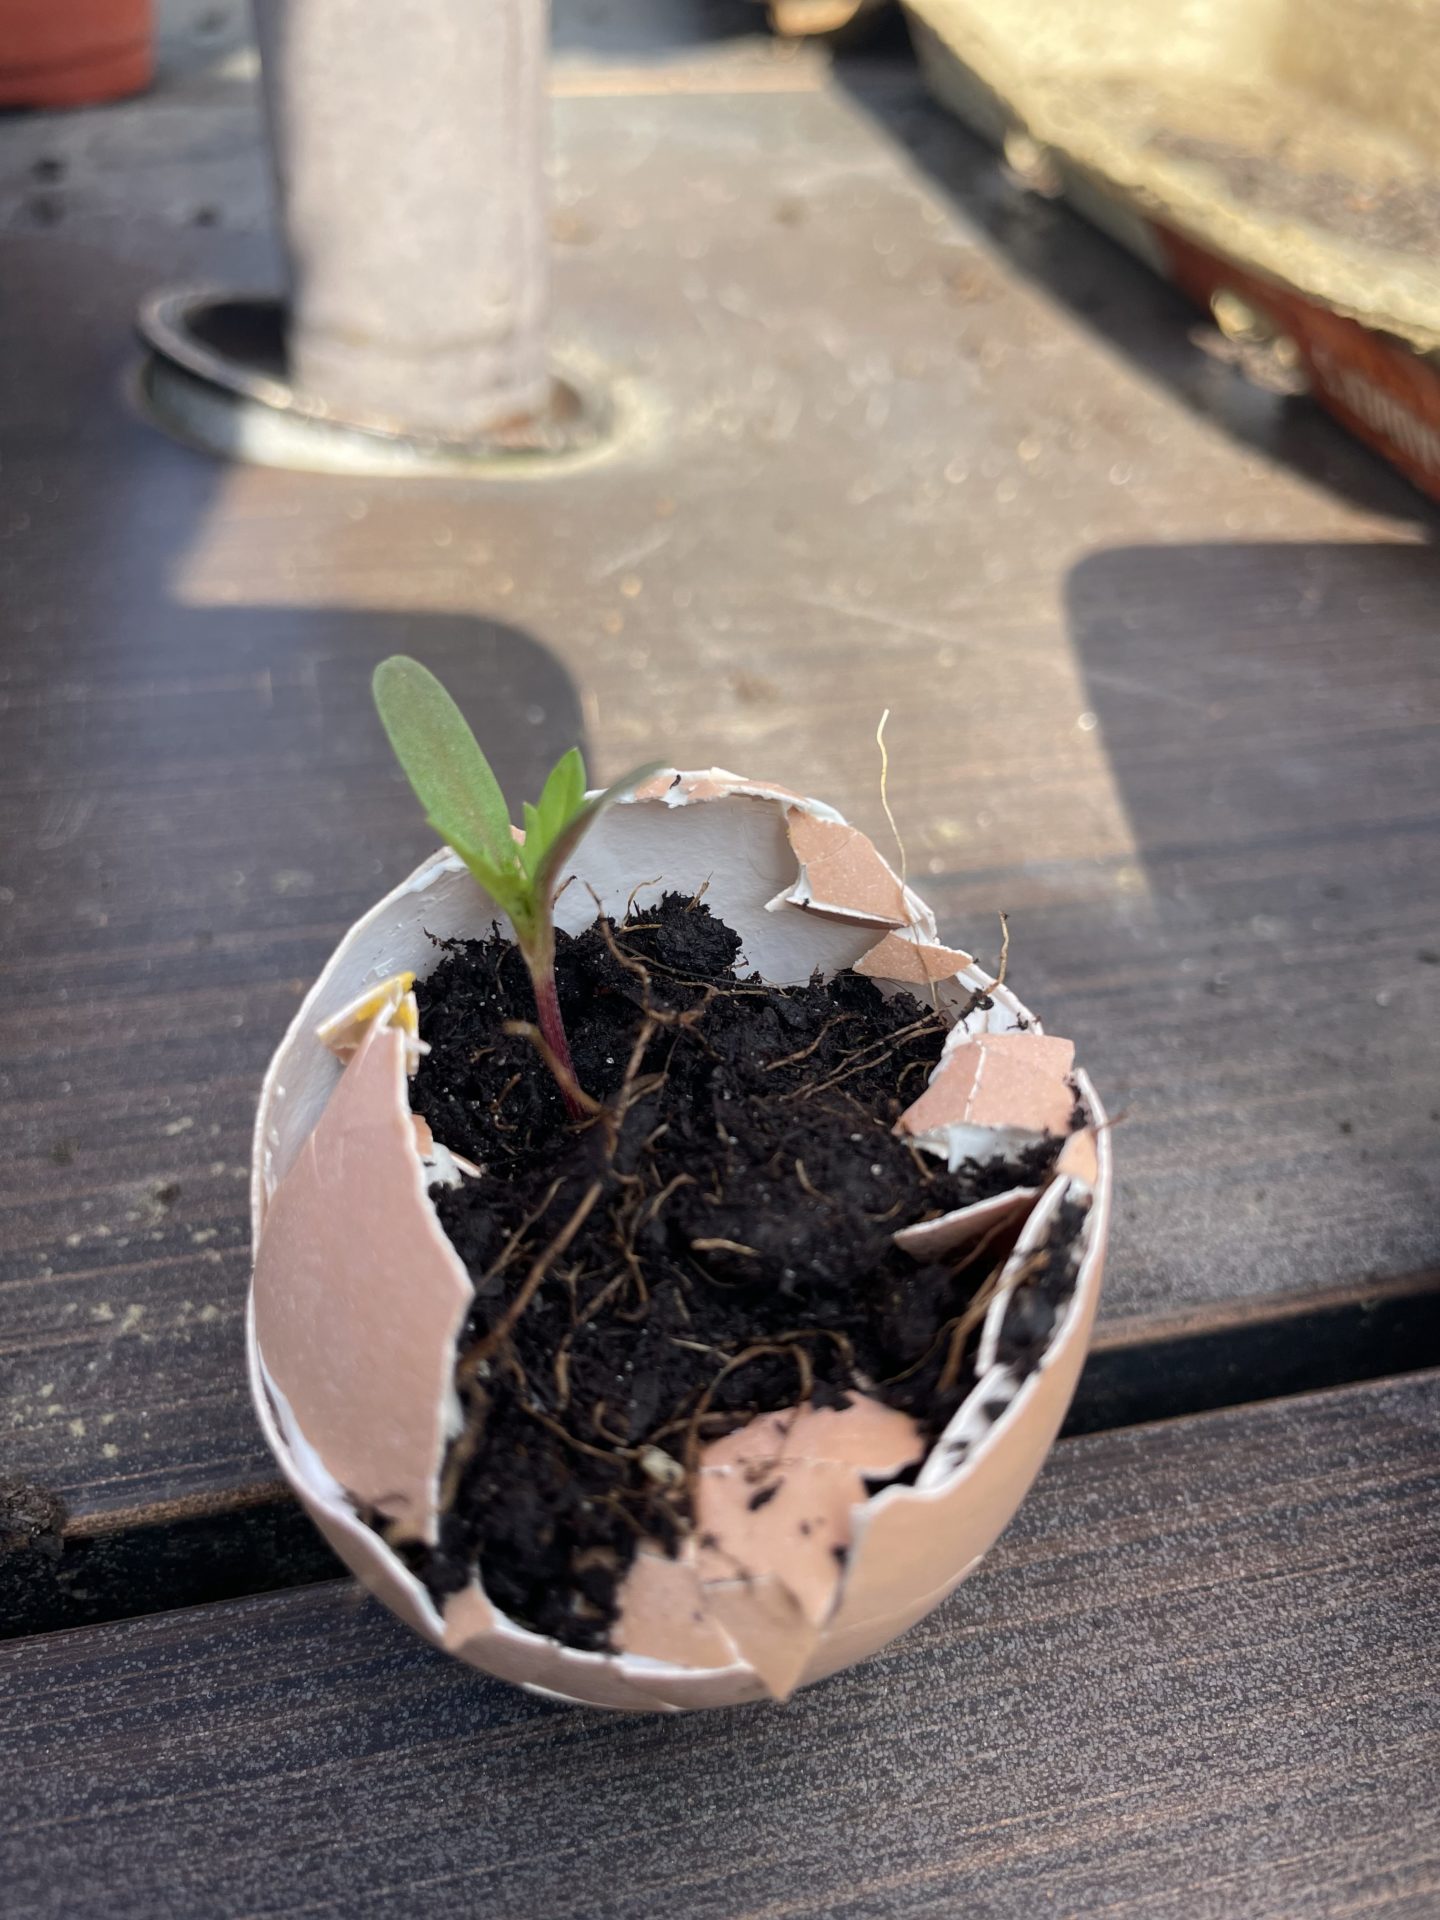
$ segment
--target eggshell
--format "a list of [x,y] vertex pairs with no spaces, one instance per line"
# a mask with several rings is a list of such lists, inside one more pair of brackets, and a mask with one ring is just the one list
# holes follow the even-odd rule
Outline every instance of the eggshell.
[[618,1650],[693,1669],[711,1669],[734,1664],[736,1651],[706,1608],[693,1542],[680,1556],[671,1557],[659,1549],[641,1548],[627,1575],[620,1594],[620,1613],[612,1637]]
[[[406,970],[363,992],[336,1013],[317,1026],[316,1037],[344,1064],[353,1056],[373,1021],[383,1013],[388,1014],[390,1023],[403,1031],[415,1045],[412,1051],[418,1058],[418,1006],[413,990],[415,974]],[[412,1073],[417,1060],[407,1056],[407,1065]]]
[[779,896],[781,900],[822,914],[859,919],[894,928],[906,926],[909,917],[902,884],[866,836],[844,822],[821,819],[796,807],[787,814],[790,844],[801,866],[796,881]]
[[909,988],[927,989],[954,978],[975,966],[974,958],[965,952],[922,941],[909,931],[890,932],[855,963],[854,971],[863,975],[902,984]]
[[953,1169],[966,1157],[988,1158],[1038,1140],[1049,1134],[1061,1139],[1069,1132],[1076,1098],[1070,1081],[1074,1051],[1070,1041],[1026,1031],[982,1034],[946,1052],[925,1091],[900,1118],[896,1129],[945,1156]]
[[[442,850],[370,912],[346,935],[297,1015],[268,1072],[256,1127],[252,1204],[258,1268],[248,1317],[251,1382],[265,1435],[301,1500],[338,1553],[388,1606],[438,1646],[537,1692],[621,1709],[674,1710],[780,1695],[864,1656],[920,1616],[966,1574],[1013,1513],[1050,1446],[1075,1385],[1097,1300],[1111,1191],[1109,1132],[1084,1077],[1073,1076],[1089,1120],[1087,1142],[1051,1189],[1092,1196],[1074,1294],[1037,1368],[1022,1384],[997,1367],[977,1381],[913,1485],[862,1498],[865,1465],[851,1460],[852,1498],[836,1497],[836,1448],[817,1431],[789,1435],[796,1486],[754,1510],[728,1503],[748,1577],[712,1577],[696,1543],[678,1561],[642,1550],[625,1584],[615,1652],[593,1655],[557,1645],[500,1615],[476,1583],[445,1601],[443,1614],[354,1503],[390,1514],[395,1531],[433,1535],[437,1470],[456,1412],[450,1382],[457,1330],[469,1299],[469,1280],[442,1234],[427,1195],[419,1141],[405,1109],[405,1036],[384,1011],[358,1026],[348,1068],[316,1035],[395,977],[433,965],[431,937],[477,936],[504,919],[453,854]],[[580,849],[556,917],[568,932],[592,921],[597,904],[619,916],[636,888],[704,894],[714,911],[742,935],[745,962],[778,984],[859,964],[884,992],[931,990],[954,1027],[934,1081],[946,1076],[942,1120],[916,1143],[949,1153],[953,1130],[968,1128],[988,1153],[1007,1151],[1039,1116],[1058,1120],[1057,1053],[1043,1061],[1050,1094],[1007,1104],[1005,1119],[976,1118],[974,1073],[946,1068],[968,1047],[1009,1036],[1032,1048],[1044,1040],[1038,1022],[965,955],[939,946],[931,912],[833,810],[790,790],[715,770],[658,775],[626,802],[607,810]],[[808,1489],[837,1533],[848,1528],[849,1552],[826,1597],[820,1582],[783,1552],[783,1530],[748,1524]],[[369,1370],[399,1353],[413,1390],[378,1381]],[[701,1482],[741,1478],[758,1463],[722,1460]],[[392,1223],[380,1224],[367,1209],[393,1189]],[[998,1089],[989,1068],[980,1076],[980,1113]]]
[[434,1216],[409,1111],[405,1070],[406,1034],[388,1021],[388,1008],[361,1039],[328,1106],[272,1199],[267,1230],[259,1242],[253,1290],[257,1335],[272,1378],[293,1410],[298,1426],[337,1480],[363,1505],[394,1521],[404,1538],[436,1539],[436,1489],[444,1452],[458,1414],[452,1382],[454,1345],[473,1295],[469,1276]]
[[918,1427],[908,1416],[858,1394],[844,1410],[805,1407],[761,1416],[739,1430],[706,1446],[700,1457],[695,1516],[699,1579],[707,1603],[714,1585],[772,1577],[789,1592],[810,1625],[820,1628],[833,1611],[851,1537],[850,1512],[865,1499],[865,1477],[887,1478],[919,1460],[925,1451]]
[[1039,1188],[1017,1187],[1006,1192],[949,1212],[934,1219],[897,1230],[892,1236],[894,1242],[920,1262],[934,1261],[970,1245],[976,1245],[989,1234],[1019,1222],[1033,1206],[1039,1194]]

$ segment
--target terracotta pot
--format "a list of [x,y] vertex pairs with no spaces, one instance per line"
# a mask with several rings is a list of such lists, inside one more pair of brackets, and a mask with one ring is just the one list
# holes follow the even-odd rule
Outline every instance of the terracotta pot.
[[43,108],[85,106],[123,97],[145,89],[153,74],[151,0],[0,0],[0,105]]
[[[1088,1121],[1033,1208],[1013,1260],[1040,1242],[1064,1197],[1087,1205],[1074,1288],[1037,1368],[1022,1380],[995,1363],[995,1338],[1010,1300],[1004,1290],[990,1310],[971,1392],[910,1485],[890,1485],[848,1508],[848,1548],[830,1606],[805,1622],[746,1614],[766,1579],[697,1587],[693,1568],[657,1561],[633,1621],[622,1592],[620,1653],[576,1652],[521,1627],[493,1607],[476,1581],[443,1610],[357,1511],[357,1505],[403,1519],[408,1537],[434,1539],[439,1471],[458,1411],[451,1385],[455,1340],[471,1297],[468,1276],[436,1223],[404,1088],[414,1030],[374,1015],[380,983],[433,966],[432,938],[481,935],[499,915],[454,854],[442,851],[348,932],[304,1003],[267,1073],[256,1126],[252,1195],[257,1264],[248,1324],[249,1375],[261,1425],[291,1486],[335,1550],[383,1602],[432,1642],[499,1676],[579,1703],[648,1710],[733,1704],[788,1692],[869,1655],[937,1605],[972,1569],[1015,1513],[1058,1431],[1080,1374],[1099,1293],[1111,1190],[1109,1135],[1089,1081],[1073,1076]],[[987,1054],[992,1102],[1006,1060],[1069,1057],[1068,1044],[1044,1037],[1034,1016],[968,958],[938,946],[933,918],[863,837],[816,801],[714,772],[661,776],[604,815],[576,855],[576,881],[561,894],[558,923],[576,933],[595,916],[590,890],[618,919],[636,882],[697,891],[742,938],[747,964],[778,985],[853,965],[908,992],[928,976],[954,1027],[926,1094],[923,1145],[942,1151],[946,1126],[935,1127],[936,1093],[964,1078],[977,1048]],[[951,1150],[968,1154],[988,1130],[996,1154],[1009,1136],[1005,1117],[970,1104],[955,1116]],[[363,1032],[346,1068],[316,1032]],[[715,1600],[717,1625],[694,1637],[696,1598]],[[993,989],[990,1008],[968,1010],[975,986]]]

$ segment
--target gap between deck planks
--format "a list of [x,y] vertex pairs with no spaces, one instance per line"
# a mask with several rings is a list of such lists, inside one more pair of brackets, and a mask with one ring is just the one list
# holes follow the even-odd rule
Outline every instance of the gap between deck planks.
[[926,1920],[941,1912],[1020,1920],[1037,1912],[1125,1920],[1428,1920],[1440,1895],[1440,1686],[1440,1374],[1079,1438],[1061,1445],[1008,1534],[954,1599],[875,1660],[775,1708],[657,1719],[560,1708],[466,1671],[336,1584],[0,1646],[0,1840],[7,1920],[130,1920],[161,1913],[381,1920],[428,1910],[502,1913],[512,1920]]

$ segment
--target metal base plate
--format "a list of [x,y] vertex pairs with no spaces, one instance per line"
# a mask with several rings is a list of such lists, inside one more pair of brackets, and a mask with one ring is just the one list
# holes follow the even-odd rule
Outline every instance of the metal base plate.
[[138,331],[150,351],[138,377],[138,400],[149,418],[176,438],[209,452],[258,465],[315,471],[384,475],[503,474],[569,468],[603,455],[614,439],[614,410],[596,379],[578,380],[570,367],[557,373],[545,413],[505,424],[483,437],[460,440],[402,434],[368,422],[344,419],[290,383],[285,363],[285,304],[274,295],[200,288],[163,291],[145,301],[138,314]]

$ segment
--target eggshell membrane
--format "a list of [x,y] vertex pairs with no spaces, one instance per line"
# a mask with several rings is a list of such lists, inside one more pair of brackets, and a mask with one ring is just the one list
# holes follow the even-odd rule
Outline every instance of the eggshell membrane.
[[[251,1330],[251,1380],[267,1437],[298,1495],[335,1550],[376,1594],[430,1640],[449,1644],[459,1656],[538,1691],[603,1706],[661,1709],[734,1704],[787,1690],[797,1651],[805,1653],[798,1685],[867,1655],[924,1612],[969,1570],[1014,1511],[1054,1436],[1079,1372],[1099,1285],[1110,1181],[1108,1135],[1099,1133],[1094,1202],[1074,1298],[1037,1370],[939,1488],[895,1487],[852,1508],[853,1541],[836,1608],[823,1628],[814,1628],[789,1596],[783,1601],[759,1580],[713,1583],[706,1596],[718,1638],[705,1636],[705,1660],[737,1645],[727,1619],[751,1645],[751,1658],[703,1666],[626,1649],[613,1654],[585,1654],[555,1644],[504,1619],[475,1587],[463,1613],[442,1621],[424,1590],[325,1473],[297,1415],[280,1426],[267,1397],[261,1339]],[[660,776],[602,817],[577,854],[576,876],[559,901],[557,924],[578,933],[602,910],[621,915],[637,886],[697,893],[743,937],[745,962],[780,985],[862,962],[891,937],[939,952],[932,914],[910,891],[901,894],[912,924],[880,932],[864,915],[871,893],[831,903],[850,919],[832,919],[781,900],[796,881],[789,831],[795,811],[839,823],[834,811],[785,789],[715,771]],[[349,931],[309,994],[267,1073],[257,1124],[251,1206],[258,1238],[280,1181],[297,1158],[340,1082],[340,1063],[316,1040],[315,1026],[395,974],[433,965],[432,938],[474,937],[507,920],[447,849],[425,863]],[[956,973],[938,984],[935,997],[952,1020],[979,989],[992,999],[952,1031],[945,1057],[978,1035],[1041,1029],[1013,994],[955,953]],[[899,963],[898,980],[872,973],[882,991],[914,990],[913,968]],[[793,1611],[805,1623],[788,1638],[774,1638]],[[420,1158],[407,1120],[405,1149],[414,1167]],[[947,1432],[954,1431],[984,1387],[974,1390]],[[978,1489],[974,1516],[964,1490],[974,1479]],[[1092,1122],[1104,1118],[1088,1091]]]

